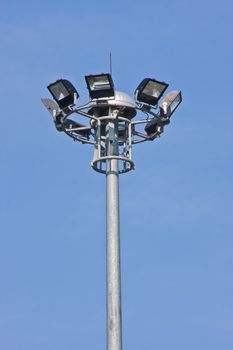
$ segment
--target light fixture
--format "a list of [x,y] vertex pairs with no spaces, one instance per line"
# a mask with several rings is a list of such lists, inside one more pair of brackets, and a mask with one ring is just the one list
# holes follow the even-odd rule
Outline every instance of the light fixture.
[[92,75],[86,76],[85,77],[85,78],[89,92],[90,98],[93,99],[104,98],[113,97],[114,95],[114,84],[111,75],[107,73],[107,74]]
[[145,78],[139,85],[135,91],[135,98],[140,102],[142,102],[153,106],[157,104],[159,99],[167,88],[168,84],[164,82],[161,82],[155,79]]
[[182,98],[181,91],[173,91],[163,98],[159,105],[160,109],[160,113],[161,117],[168,118],[172,117],[171,116],[182,101]]
[[161,133],[163,130],[163,125],[164,125],[162,121],[159,117],[156,116],[153,118],[146,124],[145,129],[146,132],[148,136],[155,134],[157,132]]
[[59,79],[54,83],[51,84],[47,87],[50,92],[55,100],[58,104],[61,109],[63,109],[67,107],[75,104],[77,99],[79,96],[78,92],[72,84],[72,83],[67,80],[63,79]]

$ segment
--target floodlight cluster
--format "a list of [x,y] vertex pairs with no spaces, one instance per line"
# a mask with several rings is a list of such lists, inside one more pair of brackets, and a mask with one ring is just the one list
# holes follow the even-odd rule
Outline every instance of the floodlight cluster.
[[116,102],[119,101],[119,92],[115,91],[113,80],[108,72],[103,74],[91,75],[85,76],[85,79],[90,99],[88,103],[83,107],[88,109],[86,113],[82,112],[80,107],[76,107],[77,100],[80,96],[72,83],[65,79],[60,79],[51,84],[47,87],[55,101],[48,99],[42,99],[43,103],[53,116],[55,125],[58,131],[73,132],[85,139],[89,139],[90,135],[95,133],[95,127],[96,123],[92,122],[88,127],[69,118],[70,115],[75,112],[92,118],[95,111],[95,117],[106,115],[109,106],[114,105],[118,107],[120,115],[129,119],[129,114],[133,119],[138,110],[148,117],[144,120],[145,127],[144,129],[145,135],[136,131],[136,127],[139,123],[134,121],[133,134],[141,137],[145,140],[152,140],[161,134],[165,125],[169,124],[172,115],[180,104],[182,100],[181,91],[175,91],[169,92],[164,98],[163,96],[169,85],[165,82],[160,81],[152,78],[146,78],[142,80],[136,89],[134,95],[133,107],[131,106],[131,111],[127,116],[126,111],[129,110],[127,103],[125,107],[120,102],[120,108]]

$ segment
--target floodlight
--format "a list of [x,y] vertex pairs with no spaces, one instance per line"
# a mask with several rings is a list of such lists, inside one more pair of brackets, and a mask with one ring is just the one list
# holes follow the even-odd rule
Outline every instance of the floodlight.
[[114,97],[114,84],[112,78],[110,74],[100,74],[98,75],[93,75],[85,76],[85,78],[91,99],[105,98],[110,97]]
[[54,83],[51,84],[47,87],[50,92],[55,100],[58,104],[61,109],[62,109],[75,104],[77,99],[79,95],[77,91],[73,85],[67,80],[63,79],[59,79]]
[[163,82],[161,82],[155,79],[145,78],[139,85],[135,91],[135,97],[139,102],[143,102],[150,105],[156,105],[166,89],[167,89],[168,85],[167,83]]
[[173,91],[163,98],[163,99],[160,103],[160,114],[161,116],[166,118],[170,118],[171,116],[182,101],[182,98],[181,91]]
[[159,117],[156,116],[153,118],[146,124],[145,129],[146,132],[148,136],[149,136],[157,132],[160,132],[160,134],[163,130],[163,125],[164,125],[162,121]]

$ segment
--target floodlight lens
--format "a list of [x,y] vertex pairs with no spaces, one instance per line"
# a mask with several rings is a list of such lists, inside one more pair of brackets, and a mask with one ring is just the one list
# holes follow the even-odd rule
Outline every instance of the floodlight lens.
[[103,90],[110,89],[111,87],[107,76],[97,76],[95,77],[91,77],[88,79],[90,87],[91,90],[94,91],[99,90]]
[[177,95],[177,96],[173,101],[170,106],[171,111],[173,114],[173,111],[177,108],[181,101],[180,96],[181,95]]
[[51,92],[53,93],[57,100],[58,101],[60,101],[61,100],[69,95],[69,93],[65,87],[62,82],[58,82],[56,85],[52,85],[50,88]]
[[171,116],[182,101],[182,98],[181,91],[173,91],[163,98],[163,99],[160,104],[160,111],[161,115],[170,118]]
[[67,80],[63,79],[60,79],[53,83],[48,86],[48,89],[58,104],[61,109],[63,109],[67,107],[75,104],[77,99],[79,96],[78,92],[72,84],[72,83]]
[[166,89],[167,89],[168,85],[167,83],[158,81],[154,79],[146,78],[140,83],[135,92],[136,99],[141,102],[143,102],[152,105],[156,105],[158,101],[163,94]]
[[153,81],[149,81],[145,87],[142,92],[146,95],[151,96],[158,99],[163,92],[164,88],[164,85],[160,85],[156,83]]
[[93,75],[85,76],[86,81],[89,92],[91,99],[105,98],[114,96],[114,86],[111,75],[109,74],[100,74],[98,75]]

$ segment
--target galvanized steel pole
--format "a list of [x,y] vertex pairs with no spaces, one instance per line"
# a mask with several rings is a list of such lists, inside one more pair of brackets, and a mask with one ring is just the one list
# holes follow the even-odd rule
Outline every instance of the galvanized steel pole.
[[[121,310],[121,288],[120,265],[120,240],[119,217],[119,187],[118,160],[114,159],[106,160],[106,223],[107,245],[107,325],[107,350],[122,350],[122,333]],[[108,122],[106,137],[106,146],[107,154],[110,155],[118,151],[117,128],[117,120]]]

